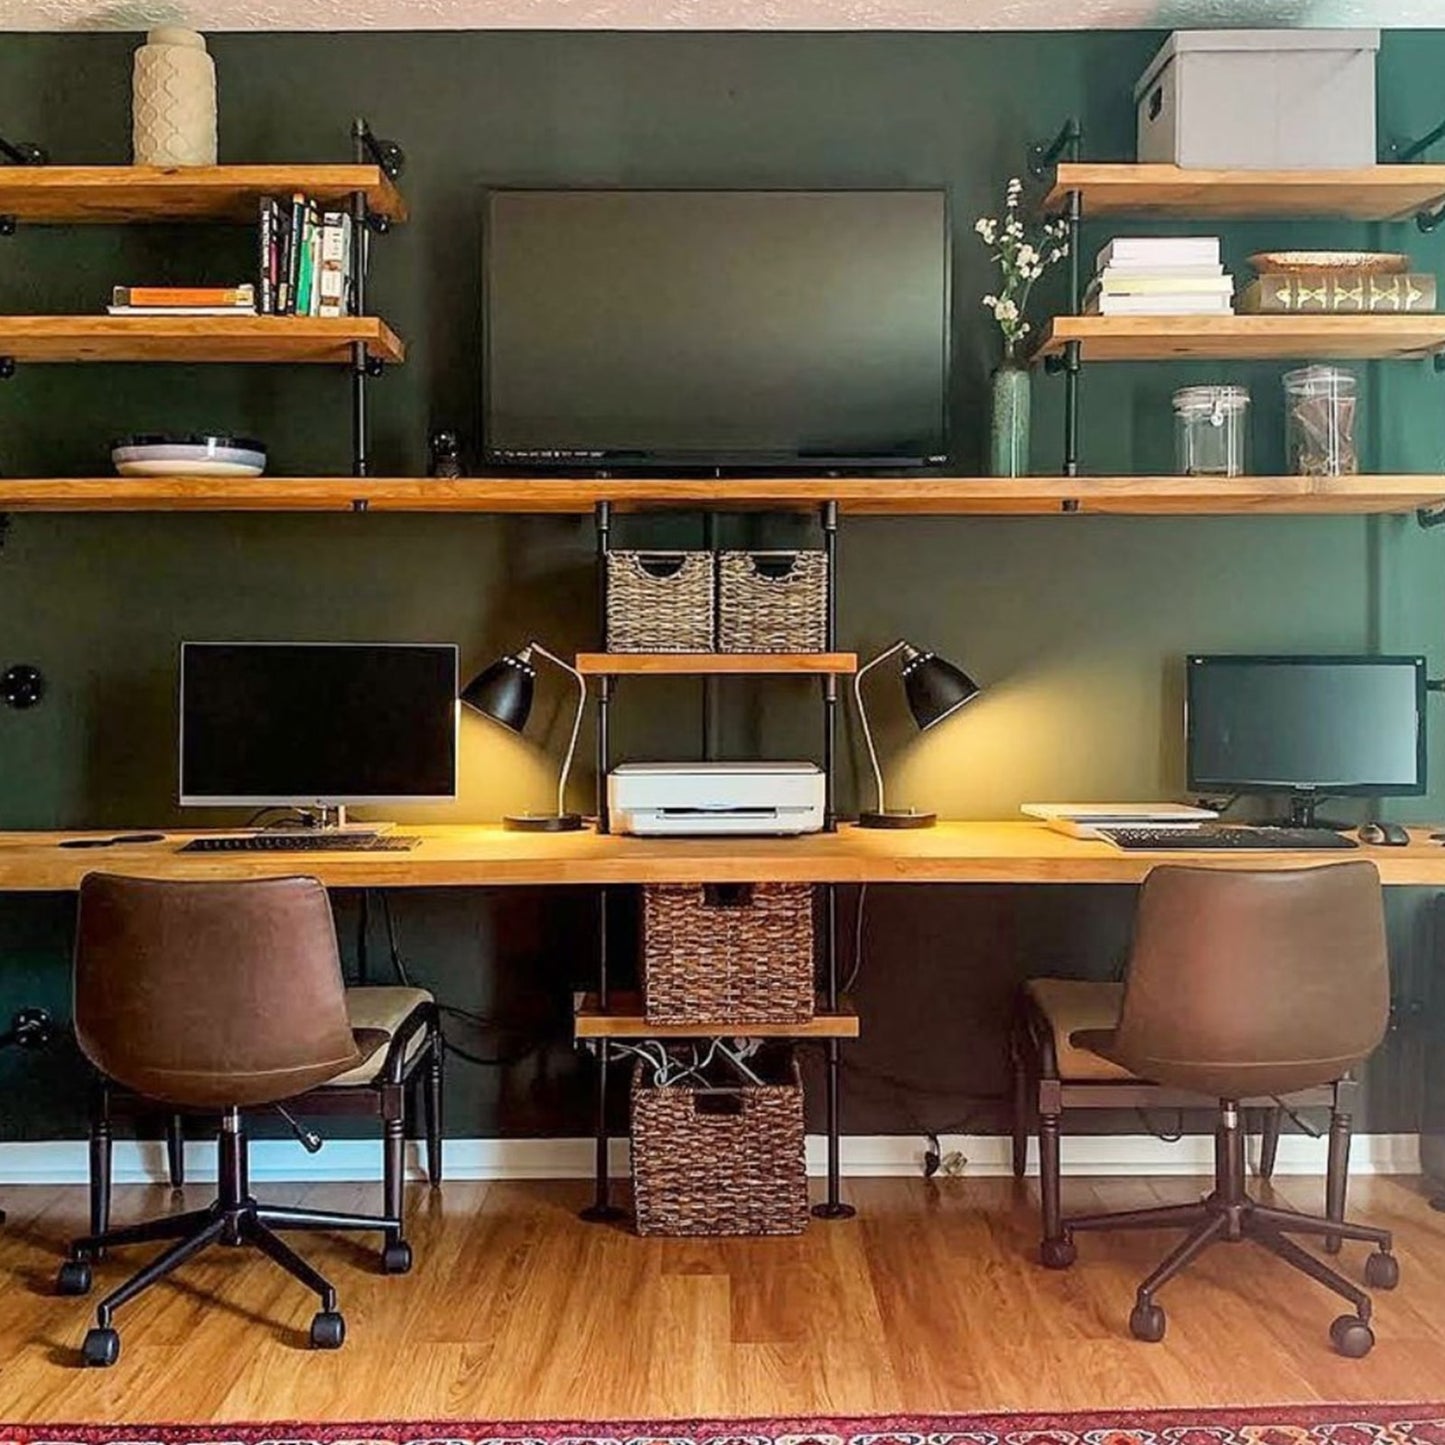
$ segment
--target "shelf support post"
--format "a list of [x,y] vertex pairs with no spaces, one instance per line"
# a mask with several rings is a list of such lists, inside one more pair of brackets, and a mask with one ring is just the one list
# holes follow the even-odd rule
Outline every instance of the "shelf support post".
[[[831,1037],[825,1044],[825,1096],[827,1159],[827,1191],[825,1200],[814,1206],[812,1212],[815,1217],[827,1220],[839,1220],[854,1217],[856,1210],[841,1199],[841,1041]],[[837,1014],[841,1000],[838,969],[837,940],[837,885],[831,883],[824,885],[823,951],[824,956],[825,992],[829,1013]]]
[[[615,1221],[623,1216],[623,1211],[611,1203],[610,1192],[609,1072],[612,1061],[611,1041],[604,1037],[596,1040],[596,1094],[594,1180],[594,1198],[592,1203],[580,1211],[580,1217],[589,1224]],[[605,885],[598,889],[598,953],[597,996],[600,1011],[605,1014],[610,1005],[608,901],[608,890]]]
[[[599,698],[596,740],[596,799],[597,829],[600,835],[610,832],[607,796],[607,780],[610,767],[610,706],[614,679],[609,673],[599,677]],[[611,519],[611,503],[605,500],[597,502],[594,509],[597,567],[599,640],[604,651],[606,646],[606,623],[608,599],[608,556],[610,549]]]
[[[824,697],[823,742],[825,786],[825,831],[834,832],[837,826],[836,803],[836,730],[838,695],[838,679],[831,672],[823,680]],[[825,650],[830,653],[836,651],[837,629],[838,504],[835,499],[823,503],[821,516],[827,572],[825,626]]]
[[[1080,342],[1069,341],[1062,357],[1051,357],[1046,360],[1046,370],[1063,372],[1065,383],[1063,476],[1078,476],[1079,454],[1079,391],[1081,364]],[[1081,158],[1083,139],[1082,125],[1076,117],[1069,117],[1052,141],[1035,143],[1029,150],[1029,170],[1035,179],[1044,179],[1061,158],[1073,164]],[[1067,193],[1065,212],[1069,235],[1069,307],[1071,315],[1078,316],[1082,313],[1083,293],[1081,242],[1083,213],[1082,194],[1075,189]]]

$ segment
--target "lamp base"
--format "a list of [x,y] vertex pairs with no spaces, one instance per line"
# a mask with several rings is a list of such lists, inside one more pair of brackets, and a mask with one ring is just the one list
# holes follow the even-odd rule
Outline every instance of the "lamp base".
[[577,831],[583,828],[584,821],[581,815],[571,813],[559,815],[509,815],[503,818],[503,829],[514,831],[555,833]]
[[929,812],[887,810],[862,812],[858,819],[858,826],[866,828],[881,829],[920,829],[934,826],[937,821],[937,813]]

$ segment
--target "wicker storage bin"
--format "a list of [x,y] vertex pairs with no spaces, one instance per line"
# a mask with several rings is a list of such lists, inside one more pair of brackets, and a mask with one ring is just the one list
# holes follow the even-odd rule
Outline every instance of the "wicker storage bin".
[[614,550],[607,553],[607,650],[611,652],[711,652],[715,642],[714,557],[710,551],[658,552]]
[[636,1229],[642,1235],[773,1235],[802,1233],[809,1219],[805,1160],[803,1090],[793,1051],[784,1048],[772,1056],[756,1055],[749,1063],[766,1082],[727,1084],[717,1089],[682,1083],[658,1086],[650,1082],[651,1069],[640,1061],[634,1072],[631,1091],[632,1134],[631,1155]]
[[737,653],[818,652],[826,648],[828,565],[826,553],[817,550],[787,551],[723,552],[719,558],[718,650]]
[[655,1024],[801,1023],[813,1018],[815,1000],[813,894],[809,884],[705,885],[656,885],[644,889],[642,929],[642,972],[645,1020]]

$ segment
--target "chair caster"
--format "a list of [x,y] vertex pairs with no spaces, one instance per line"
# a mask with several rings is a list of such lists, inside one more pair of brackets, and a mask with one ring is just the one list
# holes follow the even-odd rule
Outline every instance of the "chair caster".
[[1362,1358],[1369,1353],[1375,1342],[1373,1332],[1366,1321],[1354,1315],[1342,1315],[1334,1320],[1330,1328],[1330,1337],[1336,1351],[1344,1357],[1354,1359]]
[[413,1254],[410,1244],[404,1240],[393,1240],[386,1243],[381,1254],[381,1264],[382,1272],[389,1275],[405,1274],[411,1270],[413,1263]]
[[1165,1335],[1167,1322],[1165,1313],[1161,1307],[1154,1303],[1137,1302],[1131,1313],[1129,1319],[1129,1329],[1134,1338],[1144,1342],[1155,1343],[1162,1341]]
[[1400,1273],[1398,1261],[1395,1256],[1387,1252],[1381,1251],[1370,1255],[1366,1261],[1364,1273],[1365,1282],[1370,1288],[1382,1290],[1393,1290],[1399,1283]]
[[1054,1270],[1062,1270],[1070,1267],[1076,1262],[1077,1250],[1072,1238],[1045,1239],[1040,1243],[1039,1258],[1044,1267]]
[[118,1361],[120,1354],[120,1337],[114,1328],[97,1326],[90,1329],[85,1336],[82,1346],[83,1363],[90,1367],[111,1367]]
[[342,1315],[335,1311],[321,1311],[314,1316],[310,1328],[310,1342],[312,1347],[318,1349],[339,1349],[345,1340],[345,1323]]
[[83,1296],[91,1290],[93,1281],[91,1265],[86,1261],[70,1260],[61,1265],[57,1275],[56,1290],[60,1296]]

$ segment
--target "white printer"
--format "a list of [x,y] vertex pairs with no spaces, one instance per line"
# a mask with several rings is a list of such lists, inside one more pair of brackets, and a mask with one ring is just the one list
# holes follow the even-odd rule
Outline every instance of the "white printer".
[[822,830],[825,812],[825,780],[821,769],[811,762],[689,762],[621,764],[608,775],[609,821],[613,832],[660,836],[755,835],[794,835]]

